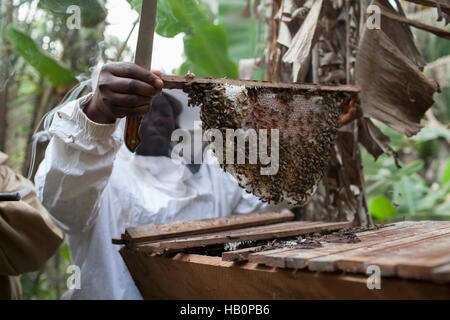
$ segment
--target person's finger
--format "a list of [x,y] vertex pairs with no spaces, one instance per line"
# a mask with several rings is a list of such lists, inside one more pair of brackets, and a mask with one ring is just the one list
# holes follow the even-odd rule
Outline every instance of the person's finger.
[[118,77],[136,79],[147,83],[155,87],[156,89],[161,90],[163,87],[163,82],[158,76],[151,72],[135,64],[122,62],[114,63],[109,64],[105,67],[107,71],[111,72],[114,75]]
[[347,115],[342,115],[338,122],[339,126],[341,126],[341,127],[346,124],[347,124],[348,120],[349,120]]
[[103,96],[103,102],[109,105],[119,106],[124,107],[131,108],[146,105],[151,103],[151,97],[148,97],[139,95],[127,94],[113,92],[109,92]]
[[[156,88],[152,86],[147,83],[136,79],[120,78],[117,77],[107,83],[99,83],[100,90],[105,89],[118,93],[129,94],[134,94],[146,97],[150,97],[155,96],[158,92]],[[104,88],[101,87],[104,86]]]
[[128,108],[115,105],[110,108],[111,113],[113,113],[117,118],[121,118],[131,116],[143,116],[147,114],[150,110],[150,105],[145,105],[133,108]]
[[153,70],[151,72],[157,76],[160,77],[162,76],[162,72],[161,71],[157,71]]
[[357,110],[356,108],[352,108],[347,112],[341,115],[339,122],[339,125],[342,126],[352,121],[356,118],[356,114]]

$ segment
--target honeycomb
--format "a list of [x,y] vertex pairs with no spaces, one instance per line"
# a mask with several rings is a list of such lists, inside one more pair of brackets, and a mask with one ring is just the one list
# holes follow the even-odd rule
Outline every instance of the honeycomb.
[[311,91],[300,89],[249,87],[226,84],[202,84],[193,82],[187,85],[183,90],[189,95],[189,105],[193,107],[201,107],[202,130],[219,129],[223,136],[223,152],[222,159],[226,159],[227,148],[230,148],[230,142],[225,139],[227,129],[254,129],[257,133],[262,129],[267,129],[267,153],[271,157],[272,136],[277,128],[279,138],[274,140],[275,146],[279,153],[279,166],[276,174],[263,174],[261,169],[268,168],[268,163],[262,163],[260,157],[251,163],[251,148],[247,142],[244,147],[245,163],[236,162],[239,148],[234,147],[235,160],[232,164],[227,161],[220,162],[222,168],[236,178],[242,188],[258,197],[264,202],[277,204],[281,202],[299,206],[304,206],[314,193],[327,168],[330,152],[336,138],[340,113],[338,102],[345,98],[345,93],[337,91]]

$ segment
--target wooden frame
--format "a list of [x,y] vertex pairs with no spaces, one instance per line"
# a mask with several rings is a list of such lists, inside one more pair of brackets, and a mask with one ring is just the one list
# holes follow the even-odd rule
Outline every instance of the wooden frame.
[[252,263],[243,263],[225,262],[219,257],[214,257],[179,253],[171,257],[163,256],[137,251],[124,247],[120,251],[144,299],[179,299],[202,300],[207,299],[245,300],[254,299],[268,300],[277,299],[450,299],[450,286],[444,284],[415,280],[407,280],[395,278],[382,277],[380,290],[367,288],[367,275],[346,274],[341,272],[325,273],[268,267]]

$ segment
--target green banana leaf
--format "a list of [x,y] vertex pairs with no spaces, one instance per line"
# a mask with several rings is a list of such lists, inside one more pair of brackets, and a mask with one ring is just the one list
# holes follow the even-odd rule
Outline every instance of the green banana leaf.
[[[219,0],[218,15],[219,23],[223,25],[227,33],[230,56],[233,61],[238,62],[242,59],[250,59],[263,57],[265,44],[264,33],[264,24],[259,22],[253,10],[255,0],[249,0],[249,6],[246,12],[247,1],[239,0]],[[253,76],[254,80],[264,80],[264,70],[257,68]],[[244,11],[247,14],[244,16]]]
[[373,217],[380,220],[384,220],[397,215],[397,211],[396,209],[386,197],[382,195],[379,196],[371,200],[369,207],[369,210]]
[[238,78],[238,70],[237,66],[229,57],[225,29],[220,25],[209,25],[203,28],[198,29],[196,33],[192,35],[186,35],[184,39],[184,44],[185,54],[192,66],[192,72],[199,76],[219,77]]
[[[209,18],[204,5],[201,1],[195,0],[159,0],[158,5],[156,24],[156,32],[160,35],[166,37],[172,37],[180,33],[185,33],[184,42],[184,46],[187,63],[183,66],[189,66],[189,70],[198,76],[238,78],[238,68],[236,63],[232,61],[229,54],[227,34],[223,26],[213,24]],[[130,4],[132,8],[139,12],[142,4],[142,0],[127,0]]]
[[39,0],[38,7],[49,12],[54,15],[65,21],[71,14],[67,14],[67,8],[73,5],[79,6],[81,14],[81,22],[82,26],[92,28],[96,26],[101,22],[105,20],[106,16],[106,10],[101,3],[97,0]]
[[445,186],[446,184],[450,183],[450,158],[447,162],[446,167],[443,173],[441,181],[441,186]]
[[54,85],[76,81],[74,72],[62,66],[54,59],[43,52],[33,40],[31,37],[11,27],[6,32],[6,38],[12,45],[24,60],[29,64],[41,75],[49,80]]
[[411,163],[407,165],[400,169],[393,170],[383,177],[379,177],[378,180],[373,183],[367,187],[366,191],[369,198],[373,198],[383,194],[394,184],[398,181],[404,176],[409,176],[421,170],[424,164],[422,160],[418,160]]

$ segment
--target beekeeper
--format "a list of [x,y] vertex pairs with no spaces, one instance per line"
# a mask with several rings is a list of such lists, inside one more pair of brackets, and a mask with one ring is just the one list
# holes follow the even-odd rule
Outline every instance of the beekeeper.
[[[42,268],[45,262],[57,251],[63,240],[63,233],[51,221],[46,210],[39,202],[31,182],[13,171],[7,163],[8,156],[0,151],[0,270],[0,300],[22,299],[22,290],[20,282],[20,275],[27,272],[37,271]],[[11,194],[20,194],[18,198],[7,197]]]
[[[111,244],[112,238],[117,238],[129,227],[225,216],[231,214],[243,214],[265,210],[266,206],[255,197],[245,192],[229,174],[223,172],[214,160],[197,167],[176,163],[169,158],[171,147],[171,134],[179,125],[178,118],[183,109],[179,101],[168,91],[161,94],[163,83],[158,76],[136,65],[129,63],[112,63],[104,66],[98,76],[98,83],[93,93],[67,104],[57,113],[50,128],[53,135],[35,179],[38,194],[59,227],[65,230],[73,264],[80,267],[80,289],[70,289],[63,295],[64,299],[142,299],[118,251],[119,247]],[[133,115],[145,115],[139,132],[142,142],[134,155],[123,144],[123,122],[119,119]],[[153,96],[153,102],[149,113],[149,104]]]

